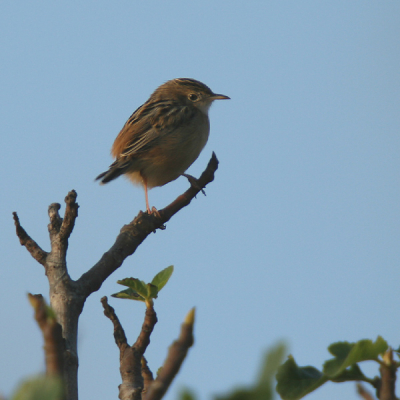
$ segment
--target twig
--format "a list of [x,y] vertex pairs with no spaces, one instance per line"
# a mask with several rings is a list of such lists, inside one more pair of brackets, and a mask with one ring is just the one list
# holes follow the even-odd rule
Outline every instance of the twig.
[[59,214],[58,212],[62,206],[58,203],[52,203],[48,208],[48,213],[50,221],[48,228],[51,238],[58,234],[62,224],[62,219]]
[[380,368],[381,378],[381,384],[378,390],[378,398],[381,400],[396,400],[395,390],[396,374],[397,366],[393,359],[393,351],[390,347],[382,357],[383,361]]
[[356,384],[357,392],[364,400],[375,400],[375,399],[371,393],[367,391],[363,385],[360,383],[358,383]]
[[76,202],[77,194],[75,190],[71,190],[65,198],[66,208],[60,231],[60,237],[64,240],[68,239],[74,227],[75,221],[78,215],[78,210],[79,206]]
[[167,222],[174,214],[184,207],[190,204],[191,200],[201,191],[206,187],[206,185],[214,180],[214,175],[218,167],[219,162],[214,152],[205,170],[200,177],[196,182],[196,185],[191,184],[190,188],[169,205],[162,210],[159,211],[163,223]]
[[108,304],[108,300],[106,296],[105,296],[101,298],[101,302],[103,306],[104,310],[104,315],[109,318],[112,322],[114,327],[114,335],[115,341],[119,349],[121,350],[121,347],[127,345],[127,341],[125,333],[123,328],[117,316],[113,307],[112,307]]
[[26,247],[28,251],[34,259],[44,266],[46,262],[46,260],[48,253],[41,248],[27,233],[21,225],[17,213],[13,211],[13,217],[16,228],[16,233],[21,245]]
[[170,346],[168,354],[163,366],[157,377],[150,385],[147,392],[144,397],[145,400],[157,400],[162,398],[168,389],[174,378],[178,372],[186,356],[189,349],[194,344],[193,330],[195,315],[195,311],[193,308],[186,317],[184,323],[182,324],[179,338]]
[[63,356],[65,348],[65,343],[62,334],[62,330],[60,324],[58,323],[54,314],[52,316],[52,310],[47,305],[42,295],[39,294],[33,295],[29,293],[28,296],[30,302],[35,312],[35,318],[42,332],[44,342],[46,374],[50,376],[58,376],[62,377],[64,364],[63,363]]
[[150,341],[150,336],[157,321],[156,314],[150,302],[146,309],[145,317],[140,334],[134,345],[130,346],[127,344],[125,334],[113,308],[108,305],[107,298],[103,297],[101,300],[104,310],[104,314],[113,322],[114,328],[114,337],[120,351],[120,371],[122,383],[119,387],[119,398],[123,400],[140,400],[142,397],[142,393],[145,387],[144,378],[146,377],[148,386],[149,372],[148,368],[143,373],[142,365],[142,361],[144,353]]

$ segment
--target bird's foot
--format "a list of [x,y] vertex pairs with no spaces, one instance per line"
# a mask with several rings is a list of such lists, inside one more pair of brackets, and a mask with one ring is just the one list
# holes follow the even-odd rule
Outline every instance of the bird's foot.
[[182,176],[186,177],[193,188],[194,188],[200,191],[206,196],[206,194],[203,188],[199,185],[198,181],[199,180],[191,175],[187,174],[182,174]]
[[153,206],[151,210],[148,208],[147,207],[147,212],[149,215],[153,214],[157,216],[157,217],[161,217],[161,216],[158,210]]

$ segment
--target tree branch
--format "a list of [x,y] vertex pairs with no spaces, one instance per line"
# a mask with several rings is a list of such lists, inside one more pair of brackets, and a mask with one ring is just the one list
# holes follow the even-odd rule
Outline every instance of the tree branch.
[[66,208],[63,221],[60,230],[60,238],[64,241],[68,240],[73,229],[75,224],[75,221],[78,215],[78,210],[79,206],[76,202],[77,194],[75,190],[71,190],[65,198]]
[[122,347],[127,345],[127,339],[123,328],[117,316],[113,307],[112,307],[108,304],[108,300],[106,296],[105,296],[101,298],[101,302],[103,306],[104,310],[104,315],[108,318],[110,319],[113,324],[114,328],[114,335],[115,341],[120,351]]
[[58,211],[60,210],[61,206],[59,203],[52,203],[48,208],[48,213],[50,221],[48,228],[50,235],[51,238],[57,235],[58,234],[62,223],[62,219],[59,215]]
[[396,374],[397,368],[396,364],[393,359],[393,351],[390,347],[383,356],[383,361],[380,368],[381,378],[381,384],[378,390],[378,398],[381,400],[396,400],[395,390]]
[[65,340],[65,344],[63,357],[64,363],[64,379],[66,390],[66,398],[69,400],[74,400],[78,398],[77,375],[78,364],[77,347],[77,339],[78,319],[86,299],[80,292],[75,282],[70,279],[67,268],[66,258],[66,254],[68,246],[68,238],[73,226],[74,214],[77,215],[76,211],[78,206],[75,202],[76,196],[75,191],[71,191],[66,198],[67,205],[66,210],[66,222],[59,215],[60,204],[54,203],[49,206],[48,213],[50,221],[48,228],[50,236],[51,250],[49,253],[43,251],[27,234],[20,224],[17,214],[14,212],[14,219],[20,241],[27,249],[33,257],[45,267],[45,271],[49,282],[50,290],[50,304],[57,318],[57,322],[62,326],[62,336]]
[[364,400],[375,400],[375,399],[371,393],[367,391],[363,385],[360,383],[358,383],[356,384],[357,392]]
[[[77,379],[78,362],[77,349],[77,339],[78,321],[87,297],[92,293],[100,288],[105,279],[118,268],[128,256],[133,254],[137,248],[146,238],[150,233],[163,228],[165,223],[182,208],[188,205],[191,201],[206,185],[214,180],[214,174],[218,167],[218,160],[213,152],[207,167],[198,180],[192,180],[190,188],[164,209],[150,215],[142,212],[130,223],[122,228],[114,244],[91,269],[82,275],[77,281],[73,281],[68,274],[66,258],[69,238],[73,229],[78,213],[77,195],[74,190],[70,191],[65,199],[66,205],[64,220],[59,216],[60,204],[54,203],[49,206],[48,213],[50,221],[48,229],[50,235],[51,251],[46,253],[26,232],[20,224],[17,214],[13,213],[16,228],[16,232],[21,244],[28,250],[32,257],[45,267],[50,287],[50,303],[62,328],[62,334],[65,341],[64,364],[64,378],[66,385],[66,399],[71,400],[76,400],[78,396]],[[138,369],[143,388],[143,379],[140,365],[142,356],[142,351],[148,344],[148,338],[141,333],[137,343],[130,348],[131,356],[138,360]],[[154,318],[146,313],[146,318]]]
[[44,341],[45,358],[46,370],[46,374],[50,376],[57,376],[62,377],[64,369],[63,360],[63,354],[65,350],[65,343],[63,338],[61,325],[57,321],[55,315],[47,305],[42,295],[41,294],[33,295],[28,293],[29,300],[35,312],[35,318],[42,333]]
[[16,233],[21,245],[26,247],[26,248],[31,255],[36,261],[45,266],[48,253],[45,251],[31,238],[20,224],[18,216],[16,212],[13,212],[13,217],[16,228]]
[[151,303],[146,303],[147,305],[145,316],[141,331],[134,345],[130,346],[127,343],[125,333],[113,308],[107,303],[107,296],[100,299],[104,309],[104,314],[113,322],[114,328],[114,337],[117,345],[120,351],[120,371],[122,383],[119,387],[119,398],[122,400],[141,400],[143,391],[145,387],[143,374],[148,379],[148,372],[145,368],[144,374],[142,368],[142,361],[144,353],[150,341],[150,336],[157,321],[156,313]]
[[147,392],[144,397],[145,400],[158,400],[162,398],[168,389],[174,378],[178,372],[186,356],[189,349],[194,344],[193,330],[195,315],[195,311],[193,308],[186,317],[184,322],[181,327],[181,332],[179,338],[170,346],[168,354],[163,366],[161,369],[159,374],[155,380],[150,384]]
[[153,375],[151,371],[148,366],[146,358],[143,355],[142,357],[141,364],[141,368],[144,385],[143,391],[142,392],[142,396],[147,392],[148,388],[153,381],[154,380]]
[[165,223],[182,208],[188,205],[191,201],[206,185],[214,180],[214,174],[218,167],[218,161],[214,152],[205,170],[197,181],[196,185],[193,185],[169,205],[156,213],[150,215],[146,213],[140,212],[131,223],[123,227],[118,235],[114,244],[91,269],[82,275],[77,281],[86,297],[100,288],[105,279],[121,266],[124,260],[135,252],[137,248],[146,238],[151,233],[160,228],[162,229]]

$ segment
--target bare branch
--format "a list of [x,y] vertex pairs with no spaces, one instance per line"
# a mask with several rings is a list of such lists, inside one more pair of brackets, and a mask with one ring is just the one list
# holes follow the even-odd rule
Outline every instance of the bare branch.
[[75,190],[71,190],[65,198],[66,208],[63,221],[60,230],[60,238],[64,241],[68,239],[74,227],[75,221],[78,215],[78,210],[79,206],[76,202],[77,194]]
[[13,212],[13,217],[16,228],[16,233],[19,239],[22,246],[25,246],[28,251],[34,259],[44,266],[46,262],[46,260],[48,253],[45,251],[31,238],[20,224],[18,216],[16,212]]
[[156,314],[151,303],[146,303],[147,305],[145,316],[141,331],[138,338],[133,346],[128,345],[124,331],[114,310],[107,302],[107,297],[103,297],[101,300],[104,310],[104,314],[113,322],[114,328],[114,336],[116,343],[120,350],[120,371],[122,383],[119,387],[119,398],[125,400],[140,400],[144,389],[152,379],[152,375],[143,356],[146,349],[150,341],[150,336],[157,321]]
[[[51,306],[57,318],[57,322],[62,326],[62,335],[65,340],[65,350],[63,355],[64,365],[64,379],[66,390],[66,398],[70,400],[77,398],[77,373],[78,367],[77,344],[77,339],[78,319],[83,307],[86,298],[83,296],[75,282],[70,279],[67,268],[66,259],[66,253],[68,246],[68,235],[61,237],[60,232],[63,221],[59,214],[60,204],[54,203],[49,206],[48,212],[50,220],[48,227],[50,235],[51,251],[47,253],[42,250],[27,234],[20,224],[16,213],[14,213],[14,219],[20,241],[27,249],[33,257],[45,267],[45,271],[49,282]],[[71,224],[66,222],[67,230]]]
[[163,228],[165,223],[182,208],[188,205],[191,201],[206,185],[214,180],[214,174],[218,167],[218,161],[214,152],[205,170],[197,181],[196,185],[192,186],[169,205],[157,213],[150,214],[140,212],[130,224],[124,226],[117,237],[114,244],[91,269],[82,275],[77,282],[81,287],[85,296],[99,289],[106,278],[122,265],[124,260],[135,252],[137,248],[146,238],[151,233],[156,231],[156,229]]
[[62,206],[58,203],[52,203],[48,208],[48,213],[50,220],[48,227],[49,232],[51,237],[53,237],[58,234],[62,224],[62,219],[59,214],[58,212]]
[[169,205],[162,210],[159,211],[163,223],[167,222],[171,217],[184,207],[190,204],[191,200],[201,191],[206,187],[206,185],[214,180],[214,175],[218,167],[219,162],[214,152],[205,170],[195,184],[191,183],[191,188],[181,195]]
[[390,347],[383,356],[383,361],[380,368],[381,378],[381,384],[378,390],[378,398],[381,400],[397,400],[395,393],[395,387],[397,366],[393,359],[393,351]]
[[147,347],[150,342],[150,336],[152,332],[157,321],[157,317],[152,304],[149,303],[146,309],[145,317],[144,321],[142,325],[141,331],[135,343],[132,347],[133,347],[143,356]]
[[179,338],[170,346],[168,354],[163,366],[157,378],[151,383],[145,396],[144,395],[145,400],[157,400],[162,398],[168,389],[174,378],[178,372],[186,356],[189,349],[194,344],[193,329],[195,312],[193,308],[186,317],[184,322],[181,327],[181,332]]
[[35,318],[42,332],[44,342],[46,374],[50,376],[63,376],[64,366],[63,362],[64,362],[63,356],[65,349],[65,343],[63,338],[61,325],[57,322],[55,314],[52,311],[47,305],[42,295],[38,294],[36,295],[28,294],[29,300],[35,312]]
[[114,335],[115,341],[119,349],[121,350],[121,347],[127,345],[127,341],[125,333],[123,328],[117,316],[113,307],[112,307],[108,304],[108,300],[106,296],[105,296],[101,298],[101,302],[103,306],[104,310],[104,315],[109,318],[112,322],[114,326]]
[[154,380],[153,375],[151,371],[148,366],[146,358],[143,356],[142,355],[141,363],[141,367],[142,375],[144,383],[144,387],[142,392],[142,396],[147,392],[148,388],[153,381]]
[[[142,212],[130,223],[122,228],[113,245],[90,270],[85,273],[76,281],[72,281],[68,273],[66,258],[69,238],[73,229],[78,214],[77,193],[73,190],[65,197],[66,207],[64,219],[59,216],[60,204],[55,202],[49,206],[48,213],[50,220],[47,228],[50,234],[51,252],[46,252],[33,240],[29,236],[20,224],[17,214],[13,214],[18,238],[20,242],[40,264],[44,266],[49,281],[51,306],[55,313],[62,328],[62,334],[65,340],[64,365],[64,380],[66,384],[66,399],[71,400],[76,399],[78,394],[77,381],[78,362],[77,347],[77,340],[78,320],[86,299],[90,294],[99,289],[106,278],[119,267],[128,256],[132,255],[149,234],[159,229],[165,229],[164,224],[178,211],[189,204],[194,197],[209,183],[213,181],[215,172],[218,167],[218,161],[214,153],[206,169],[198,180],[192,179],[190,188],[164,209],[151,215]],[[122,384],[120,390],[121,399],[140,398],[143,388],[143,380],[150,382],[151,372],[142,371],[141,362],[144,351],[149,342],[149,336],[158,319],[148,309],[142,331],[136,343],[131,347],[123,342],[126,338],[121,327],[123,335],[118,336],[117,343],[120,347]],[[123,365],[135,365],[134,370],[124,369]],[[117,319],[112,322],[116,324]]]
[[364,400],[375,400],[375,399],[371,393],[365,389],[365,387],[360,383],[358,383],[356,384],[357,392]]

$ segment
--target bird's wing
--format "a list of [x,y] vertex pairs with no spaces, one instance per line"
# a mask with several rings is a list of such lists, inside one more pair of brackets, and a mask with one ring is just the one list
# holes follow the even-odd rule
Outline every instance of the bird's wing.
[[169,135],[173,134],[176,128],[188,123],[195,117],[197,110],[193,107],[189,107],[170,100],[151,101],[149,100],[140,107],[133,113],[124,126],[115,141],[112,150],[112,155],[116,158],[107,171],[99,175],[96,180],[101,179],[101,183],[106,183],[116,178],[127,171],[131,166],[132,160],[144,154],[151,149],[155,147]]
[[113,155],[118,159],[125,159],[138,156],[144,153],[149,149],[155,146],[168,135],[170,134],[185,121],[186,123],[194,116],[194,112],[191,108],[170,100],[162,100],[149,103],[151,102],[146,103],[137,109],[128,120],[118,136],[122,138],[119,145],[117,137],[116,142],[117,146],[113,146]]

